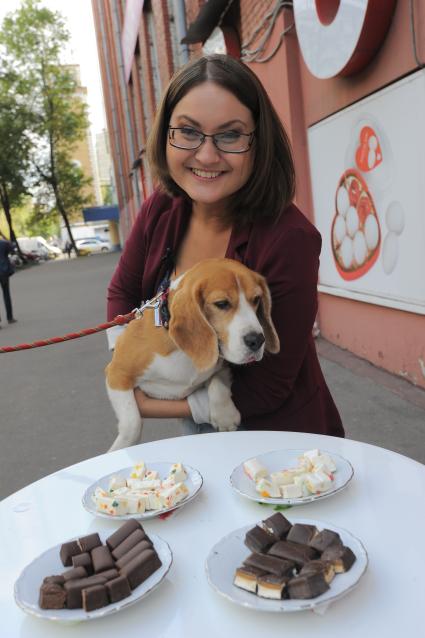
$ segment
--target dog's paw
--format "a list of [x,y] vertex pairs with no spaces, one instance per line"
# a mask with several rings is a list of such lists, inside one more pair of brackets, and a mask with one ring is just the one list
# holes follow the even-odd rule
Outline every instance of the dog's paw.
[[214,409],[210,406],[211,410],[211,423],[215,429],[221,432],[226,431],[235,431],[240,423],[241,417],[239,412],[232,402],[228,403],[230,404],[218,406]]

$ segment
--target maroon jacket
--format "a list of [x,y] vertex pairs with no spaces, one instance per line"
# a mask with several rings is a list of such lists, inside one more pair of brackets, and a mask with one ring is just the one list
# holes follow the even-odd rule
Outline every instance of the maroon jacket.
[[[273,355],[266,353],[262,361],[244,366],[233,366],[234,380],[232,387],[233,400],[241,413],[243,425],[250,429],[299,431],[340,436],[345,436],[340,416],[327,387],[318,360],[312,335],[312,329],[317,310],[317,284],[321,238],[319,232],[294,205],[290,205],[276,222],[261,220],[239,228],[233,228],[226,256],[239,261],[266,277],[272,295],[272,316],[281,344],[280,353]],[[108,321],[118,314],[126,314],[154,295],[167,269],[166,254],[171,252],[175,254],[187,228],[191,212],[191,205],[182,198],[171,198],[156,191],[144,204],[134,224],[108,290]]]

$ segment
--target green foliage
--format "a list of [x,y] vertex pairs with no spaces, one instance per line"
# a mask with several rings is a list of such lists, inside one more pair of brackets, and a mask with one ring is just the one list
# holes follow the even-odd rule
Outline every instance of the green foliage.
[[[1,110],[1,95],[7,91],[17,105],[26,105],[21,119],[23,124],[23,135],[26,142],[27,166],[26,176],[21,185],[17,182],[17,187],[24,187],[27,180],[38,205],[33,214],[34,223],[39,224],[50,214],[54,215],[60,214],[69,229],[69,215],[74,216],[91,200],[84,194],[84,189],[90,182],[72,160],[78,142],[85,137],[88,124],[87,109],[83,96],[79,95],[73,67],[66,67],[60,58],[70,38],[61,14],[40,6],[39,0],[23,0],[19,10],[5,18],[0,33],[0,51],[5,77],[13,77],[14,81],[0,90],[0,116],[5,109]],[[25,154],[18,149],[16,134],[11,152],[17,160],[13,166],[13,175],[18,179],[19,172],[16,165]],[[19,196],[14,205],[19,206]],[[0,76],[0,85],[4,79]]]

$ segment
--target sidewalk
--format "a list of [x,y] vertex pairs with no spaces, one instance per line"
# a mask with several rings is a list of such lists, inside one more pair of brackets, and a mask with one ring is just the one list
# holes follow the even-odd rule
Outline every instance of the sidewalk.
[[[104,453],[116,436],[115,418],[106,395],[103,370],[110,358],[104,332],[94,335],[43,348],[0,355],[0,442],[0,498],[43,476],[84,459]],[[319,338],[317,344],[326,379],[341,413],[348,437],[378,445],[407,455],[425,464],[425,391],[414,387],[404,380],[386,373]],[[11,290],[17,324],[7,325],[2,299],[0,305],[3,328],[0,332],[0,345],[13,345],[61,335],[97,325],[104,321],[106,288],[119,256],[115,254],[103,254],[84,258],[50,262],[19,272],[11,278]],[[178,421],[148,421],[144,426],[143,442],[180,434]]]

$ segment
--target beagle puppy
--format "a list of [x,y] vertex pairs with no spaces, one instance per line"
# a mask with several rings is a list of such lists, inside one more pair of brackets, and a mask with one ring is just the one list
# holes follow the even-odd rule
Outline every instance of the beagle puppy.
[[154,310],[148,308],[141,317],[132,321],[117,339],[112,360],[106,368],[106,383],[108,395],[118,419],[118,436],[109,451],[133,445],[140,440],[142,421],[134,395],[134,388],[138,386],[150,397],[161,399],[183,399],[203,385],[207,386],[212,426],[221,431],[235,430],[240,422],[240,415],[231,399],[231,377],[229,368],[223,368],[223,361],[241,365],[261,360],[265,350],[275,354],[280,348],[279,340],[271,319],[271,296],[264,277],[233,260],[224,258],[203,260],[171,282],[168,294],[169,327],[155,325]]

